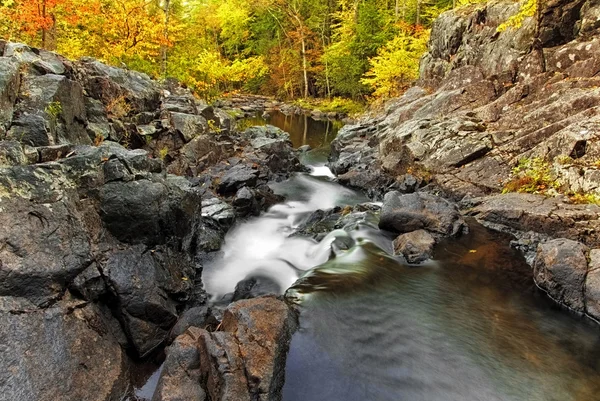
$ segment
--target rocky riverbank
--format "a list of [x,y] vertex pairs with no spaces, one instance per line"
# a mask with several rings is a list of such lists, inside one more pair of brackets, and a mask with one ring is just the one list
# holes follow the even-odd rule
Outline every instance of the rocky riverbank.
[[[594,203],[600,193],[598,126],[598,107],[600,103],[598,5],[594,1],[563,0],[541,4],[540,19],[529,18],[517,29],[499,29],[500,25],[517,12],[521,5],[510,2],[491,2],[486,5],[474,5],[445,13],[434,23],[428,52],[422,60],[420,81],[402,97],[388,102],[383,109],[363,118],[358,124],[344,127],[334,142],[330,165],[342,183],[362,189],[378,199],[391,190],[410,192],[420,187],[427,192],[439,194],[458,203],[462,212],[489,227],[515,236],[514,246],[524,251],[533,268],[533,276],[538,286],[563,305],[597,320],[600,316],[597,312],[596,248],[600,246],[600,208]],[[587,199],[583,204],[575,204],[572,199]],[[518,193],[521,191],[542,192],[546,194]]]
[[[278,200],[266,183],[285,179],[294,171],[303,171],[286,133],[273,127],[259,127],[237,132],[231,115],[205,104],[171,81],[161,85],[140,73],[110,67],[90,58],[72,62],[52,53],[13,43],[1,43],[0,50],[0,207],[0,303],[2,399],[121,400],[130,392],[129,370],[134,362],[173,340],[173,330],[183,333],[189,326],[215,327],[201,282],[202,261],[207,253],[218,249],[229,227],[239,218],[257,214]],[[276,393],[282,384],[279,372],[287,341],[273,338],[274,353],[260,354],[253,338],[245,338],[240,325],[282,322],[281,333],[264,328],[271,335],[289,339],[294,326],[294,315],[282,301],[266,297],[246,306],[237,303],[223,322],[219,333],[205,334],[203,353],[215,358],[214,370],[201,370],[207,392],[228,394],[230,384],[220,372],[225,366],[219,355],[234,348],[245,357],[231,355],[231,366],[238,366],[237,391]],[[164,378],[157,399],[176,399],[179,389],[173,389]],[[262,367],[257,371],[252,370],[258,360]]]
[[[235,302],[212,314],[202,284],[202,267],[209,255],[220,248],[226,232],[236,221],[258,213],[280,200],[267,185],[304,169],[284,132],[271,126],[236,130],[234,116],[201,101],[172,81],[160,84],[139,73],[111,67],[89,58],[72,62],[52,53],[13,43],[0,43],[0,332],[1,399],[121,400],[131,393],[129,371],[135,362],[170,343],[154,400],[280,399],[287,346],[297,325],[295,313],[282,299],[270,296]],[[598,18],[600,7],[590,0],[560,0],[543,6],[540,21],[526,20],[520,29],[497,30],[519,6],[500,1],[444,13],[434,25],[428,54],[422,59],[420,84],[357,124],[346,126],[332,145],[330,167],[342,184],[361,189],[371,198],[384,201],[382,208],[370,204],[313,213],[295,233],[320,239],[330,231],[356,221],[378,222],[380,228],[396,234],[395,252],[411,263],[420,263],[434,256],[436,242],[467,231],[466,215],[491,228],[514,235],[513,245],[525,253],[537,285],[563,306],[600,321],[599,237],[600,206],[572,203],[566,194],[600,194],[596,119],[600,98]],[[515,178],[514,168],[523,160],[542,160],[544,172],[552,176],[552,185],[541,194],[501,193]],[[254,100],[255,106],[222,105],[251,113],[277,106],[264,99]],[[341,238],[331,248],[347,246]]]

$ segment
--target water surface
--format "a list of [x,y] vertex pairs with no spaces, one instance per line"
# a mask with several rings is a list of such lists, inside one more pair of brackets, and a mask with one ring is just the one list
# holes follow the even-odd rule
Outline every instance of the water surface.
[[284,114],[279,111],[271,111],[263,117],[259,116],[244,119],[240,122],[244,126],[250,126],[270,124],[275,126],[290,134],[290,138],[295,148],[307,145],[314,149],[324,148],[327,149],[329,145],[343,125],[342,121],[336,120],[317,120],[312,118],[308,115],[288,115]]

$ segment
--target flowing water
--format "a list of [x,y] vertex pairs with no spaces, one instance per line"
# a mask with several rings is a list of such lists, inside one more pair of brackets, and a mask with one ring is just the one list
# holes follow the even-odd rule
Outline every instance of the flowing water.
[[[531,270],[520,254],[508,246],[509,239],[469,221],[471,232],[460,238],[446,240],[439,245],[432,261],[419,266],[409,265],[392,254],[392,236],[370,223],[353,224],[344,230],[335,230],[319,241],[289,235],[315,210],[367,202],[364,196],[337,184],[324,164],[322,148],[305,156],[305,163],[313,166],[311,174],[300,174],[287,181],[273,186],[275,192],[285,195],[287,200],[258,217],[239,224],[228,233],[222,251],[204,268],[203,277],[207,291],[217,301],[233,291],[239,281],[252,276],[268,277],[277,284],[292,302],[296,302],[300,311],[300,329],[293,337],[287,362],[283,401],[477,401],[600,401],[600,333],[596,327],[555,306],[532,285]],[[317,147],[327,147],[329,139],[322,138]],[[317,136],[310,131],[306,137]]]
[[[361,401],[365,400],[450,401],[587,401],[600,400],[600,333],[596,327],[555,306],[533,286],[530,268],[519,253],[508,246],[509,238],[491,232],[470,220],[471,233],[458,239],[448,239],[438,246],[433,262],[413,267],[391,254],[391,236],[366,223],[355,225],[345,231],[336,230],[319,242],[289,235],[314,210],[354,204],[367,201],[362,195],[337,185],[323,164],[322,151],[313,159],[307,157],[305,161],[315,164],[312,175],[302,174],[273,187],[276,192],[286,195],[286,202],[275,206],[261,216],[235,227],[227,236],[222,254],[205,271],[205,283],[214,300],[233,291],[237,282],[250,276],[266,276],[277,282],[282,289],[290,287],[286,296],[299,305],[301,327],[293,338],[286,368],[284,401]],[[331,246],[341,238],[349,246],[345,250]]]

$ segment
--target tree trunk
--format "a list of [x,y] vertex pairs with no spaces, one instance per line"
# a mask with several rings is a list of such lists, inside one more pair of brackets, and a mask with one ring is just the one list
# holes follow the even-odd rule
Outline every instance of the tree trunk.
[[399,16],[399,0],[396,0],[395,3],[395,22],[398,22]]
[[302,52],[303,66],[304,88],[304,98],[308,98],[309,85],[308,84],[307,62],[306,53],[306,45],[304,36],[304,32],[301,31],[301,40]]
[[421,4],[421,0],[417,0],[416,16],[416,20],[415,24],[418,25],[420,25],[420,20]]
[[[326,82],[326,94],[328,99],[332,98],[331,97],[329,74],[328,62],[326,57],[324,57],[325,78]],[[325,31],[325,24],[323,27],[322,36],[323,52],[325,53],[326,46]]]
[[170,0],[164,0],[164,6],[163,10],[165,14],[165,20],[163,34],[163,42],[160,49],[161,61],[161,76],[165,79],[167,74],[168,60],[168,51],[169,31],[170,9]]
[[[42,28],[41,48],[46,49],[47,42],[47,38],[48,34],[47,33],[47,29],[44,25]],[[41,4],[41,9],[39,3],[38,4],[38,11],[43,20],[45,21],[46,15],[46,0],[43,0]]]

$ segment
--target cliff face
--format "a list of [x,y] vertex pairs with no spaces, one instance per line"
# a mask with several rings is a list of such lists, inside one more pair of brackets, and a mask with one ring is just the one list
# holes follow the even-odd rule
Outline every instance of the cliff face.
[[[346,128],[335,145],[333,168],[340,174],[348,173],[350,166],[360,167],[392,186],[397,177],[416,171],[427,172],[444,192],[456,199],[482,196],[501,192],[511,175],[512,170],[522,158],[542,158],[550,163],[553,177],[563,193],[593,192],[600,193],[600,172],[596,163],[600,158],[600,147],[598,143],[598,107],[600,103],[600,37],[598,33],[600,2],[575,0],[546,2],[538,23],[535,18],[528,18],[520,28],[501,31],[497,28],[520,9],[519,3],[503,2],[472,6],[443,14],[434,24],[428,52],[422,59],[420,82],[402,97],[388,103],[383,113]],[[351,155],[360,151],[378,162],[374,165],[353,163]],[[351,176],[341,177],[352,183],[360,183],[356,175],[356,168]],[[369,144],[361,145],[360,137],[367,137]]]

